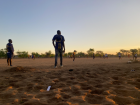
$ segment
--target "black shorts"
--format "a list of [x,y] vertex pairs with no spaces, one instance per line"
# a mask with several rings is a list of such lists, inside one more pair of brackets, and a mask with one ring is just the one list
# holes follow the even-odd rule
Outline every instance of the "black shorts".
[[11,59],[13,55],[12,53],[7,53],[7,58],[10,58]]

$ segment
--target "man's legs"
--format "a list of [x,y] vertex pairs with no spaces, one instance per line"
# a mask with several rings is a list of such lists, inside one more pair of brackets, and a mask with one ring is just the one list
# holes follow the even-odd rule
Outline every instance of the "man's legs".
[[60,56],[60,66],[62,66],[62,50],[59,50]]
[[10,66],[12,66],[12,62],[13,54],[10,53]]
[[10,66],[12,66],[12,58],[10,58]]
[[75,55],[73,55],[73,62],[75,59]]
[[7,56],[7,63],[9,67],[9,58]]
[[57,66],[57,63],[58,51],[59,50],[55,49],[55,66]]
[[10,53],[7,53],[7,63],[9,67],[9,63],[10,61],[10,66],[12,66],[12,56],[14,56]]

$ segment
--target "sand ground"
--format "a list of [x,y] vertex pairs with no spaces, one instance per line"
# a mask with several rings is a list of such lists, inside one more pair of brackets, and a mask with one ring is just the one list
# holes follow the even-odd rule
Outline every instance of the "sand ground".
[[[58,62],[58,68],[54,70],[54,58],[46,58],[42,59],[34,59],[36,60],[28,59],[13,59],[13,67],[8,67],[5,59],[0,59],[0,105],[140,105],[140,63],[133,63],[129,64],[125,63],[131,58],[124,58],[120,60],[117,58],[101,59],[103,58],[95,58],[94,60],[91,58],[77,58],[73,63],[72,59],[66,58],[63,59],[63,63],[64,67],[62,68],[59,67],[59,59]],[[52,86],[51,87],[50,91],[46,91],[48,86]],[[69,71],[71,69],[74,71]],[[131,71],[133,69],[136,71]]]

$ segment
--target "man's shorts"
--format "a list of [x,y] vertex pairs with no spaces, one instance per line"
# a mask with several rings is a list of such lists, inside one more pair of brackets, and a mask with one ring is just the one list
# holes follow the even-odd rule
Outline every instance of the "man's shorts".
[[119,58],[121,57],[120,55]]
[[7,58],[10,58],[11,59],[13,54],[11,53],[7,53]]

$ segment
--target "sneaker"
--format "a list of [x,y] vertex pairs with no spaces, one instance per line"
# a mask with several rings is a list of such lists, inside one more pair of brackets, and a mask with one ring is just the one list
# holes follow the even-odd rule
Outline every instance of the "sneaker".
[[10,66],[12,66],[11,64]]
[[63,65],[60,66],[63,67]]
[[54,66],[54,68],[57,68],[57,66]]

